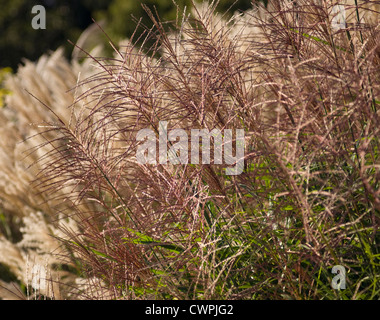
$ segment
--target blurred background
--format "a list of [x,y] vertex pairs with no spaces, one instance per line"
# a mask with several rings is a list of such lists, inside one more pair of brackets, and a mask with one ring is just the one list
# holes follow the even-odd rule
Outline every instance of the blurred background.
[[[114,42],[132,35],[136,27],[136,20],[142,17],[142,22],[148,27],[152,24],[140,4],[144,3],[151,9],[156,8],[161,20],[175,20],[177,9],[172,0],[146,0],[142,1],[130,0],[44,0],[37,1],[23,0],[0,0],[1,7],[0,14],[0,68],[6,68],[15,72],[24,58],[35,62],[43,54],[62,46],[65,50],[65,55],[69,58],[73,51],[73,45],[68,40],[76,43],[83,31],[93,23],[92,19],[104,23],[104,29]],[[251,0],[220,0],[217,8],[219,12],[224,12],[230,8],[231,13],[237,10],[245,10],[251,7]],[[46,10],[46,29],[33,29],[31,25],[32,18],[37,15],[31,13],[33,5],[43,5]],[[191,8],[192,0],[175,0],[181,10],[186,6]],[[144,28],[139,28],[138,32],[142,32]],[[107,40],[104,35],[103,40],[106,44]]]

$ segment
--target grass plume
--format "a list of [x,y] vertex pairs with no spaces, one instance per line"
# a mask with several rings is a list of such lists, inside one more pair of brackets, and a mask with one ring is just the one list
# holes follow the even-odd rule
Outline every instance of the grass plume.
[[[77,85],[70,108],[58,107],[57,101],[42,99],[44,92],[31,92],[45,105],[43,125],[29,142],[37,141],[31,149],[36,176],[34,186],[54,214],[75,221],[77,229],[61,227],[61,242],[80,265],[83,278],[88,279],[87,288],[77,287],[76,294],[81,298],[148,299],[373,299],[379,297],[379,212],[380,208],[379,171],[380,62],[378,4],[367,1],[347,2],[347,28],[332,30],[332,1],[302,0],[298,1],[270,1],[267,7],[255,4],[252,10],[234,14],[231,18],[215,13],[216,2],[198,5],[171,25],[173,31],[167,32],[156,14],[145,8],[155,27],[145,31],[145,43],[155,43],[150,47],[138,47],[134,38],[115,46],[115,56],[111,59],[99,58],[93,53],[87,54],[94,67]],[[170,129],[245,129],[244,173],[229,177],[220,164],[142,165],[136,161],[137,132],[145,127],[159,132],[158,121],[168,121]],[[347,290],[331,290],[331,267],[342,264],[347,270]]]

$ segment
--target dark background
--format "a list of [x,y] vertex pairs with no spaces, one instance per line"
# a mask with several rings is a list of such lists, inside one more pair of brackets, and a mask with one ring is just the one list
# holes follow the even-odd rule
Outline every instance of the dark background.
[[[41,55],[62,46],[64,47],[66,56],[70,57],[73,47],[68,41],[76,42],[82,31],[92,24],[92,17],[97,21],[107,21],[105,30],[110,37],[117,42],[121,38],[130,37],[136,27],[136,23],[132,17],[138,18],[143,17],[143,23],[150,27],[151,23],[140,3],[146,4],[151,10],[155,5],[161,20],[174,20],[177,12],[172,0],[92,0],[43,0],[39,1],[17,0],[0,0],[1,9],[0,14],[0,68],[9,67],[15,72],[19,64],[26,58],[33,61],[37,60]],[[31,21],[36,14],[31,14],[33,5],[43,5],[46,10],[46,29],[34,30],[31,25]],[[220,0],[217,11],[224,12],[232,6],[231,13],[236,10],[245,10],[251,7],[251,0]],[[191,6],[191,0],[175,0],[181,8]]]

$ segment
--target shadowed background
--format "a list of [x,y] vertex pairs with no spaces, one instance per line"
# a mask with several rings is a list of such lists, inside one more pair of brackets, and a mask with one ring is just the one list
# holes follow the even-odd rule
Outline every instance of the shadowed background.
[[[0,68],[10,67],[15,71],[24,58],[34,61],[49,50],[55,50],[60,46],[64,47],[66,57],[70,57],[73,47],[68,41],[76,42],[82,32],[92,23],[92,19],[99,21],[107,21],[105,30],[113,40],[116,40],[131,36],[136,27],[136,19],[142,18],[143,25],[151,26],[150,20],[142,8],[141,3],[147,4],[150,9],[156,8],[161,20],[175,20],[177,9],[172,0],[149,0],[141,1],[119,0],[48,0],[36,1],[14,0],[1,0],[0,23]],[[31,26],[31,21],[34,16],[31,12],[33,5],[43,5],[46,10],[46,29],[34,30]],[[235,1],[221,0],[217,9],[223,12],[231,7],[233,11],[238,10],[247,10],[251,5],[251,0],[239,0]],[[177,0],[176,2],[180,9],[191,6],[191,0]],[[143,31],[143,27],[138,29],[139,33]],[[105,36],[102,41],[107,41]]]

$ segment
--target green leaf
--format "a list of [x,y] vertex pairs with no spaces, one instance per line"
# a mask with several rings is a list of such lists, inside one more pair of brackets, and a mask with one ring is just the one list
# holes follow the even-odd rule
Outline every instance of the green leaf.
[[132,229],[128,228],[127,230],[132,233],[136,235],[139,238],[135,239],[123,238],[121,239],[126,240],[132,241],[132,243],[139,243],[154,242],[153,238],[150,237],[142,233]]
[[132,229],[126,229],[129,231],[134,234],[138,236],[138,238],[136,239],[123,238],[121,239],[126,240],[135,244],[149,245],[154,246],[161,247],[176,253],[179,254],[185,251],[183,248],[177,245],[168,243],[159,242],[154,240],[150,237],[142,233]]
[[98,256],[99,256],[108,260],[115,261],[113,262],[118,262],[117,260],[111,257],[110,256],[103,253],[92,248],[87,248],[91,251]]

